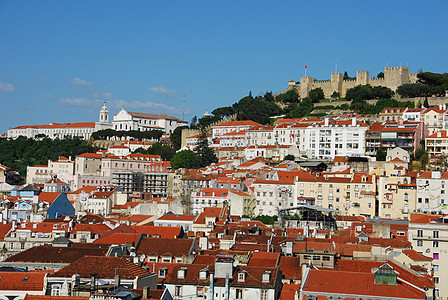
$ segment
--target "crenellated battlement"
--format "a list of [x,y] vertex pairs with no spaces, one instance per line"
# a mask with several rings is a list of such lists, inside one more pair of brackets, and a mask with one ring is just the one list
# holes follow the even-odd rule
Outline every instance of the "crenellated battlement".
[[351,79],[343,80],[343,73],[331,73],[331,80],[316,80],[316,82],[312,76],[302,76],[300,82],[296,82],[292,80],[288,82],[288,89],[294,88],[299,94],[301,98],[307,97],[310,90],[317,88],[322,88],[326,97],[329,99],[334,92],[338,92],[343,98],[347,90],[353,88],[358,85],[364,85],[369,84],[373,86],[385,86],[395,91],[397,87],[403,84],[417,82],[417,74],[410,74],[409,67],[399,66],[395,66],[393,67],[388,67],[384,68],[384,78],[370,78],[368,70],[356,71],[356,79]]

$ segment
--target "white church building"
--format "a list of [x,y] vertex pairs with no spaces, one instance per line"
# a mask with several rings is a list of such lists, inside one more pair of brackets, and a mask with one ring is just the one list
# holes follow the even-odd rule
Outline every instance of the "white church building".
[[188,125],[188,122],[181,120],[177,118],[166,115],[160,115],[143,113],[133,112],[129,112],[123,108],[114,116],[112,123],[114,130],[136,130],[141,131],[158,130],[162,130],[166,133],[172,133],[176,128],[180,126],[184,126]]
[[105,102],[99,114],[99,122],[63,123],[51,123],[47,125],[24,125],[10,128],[7,133],[8,138],[17,138],[20,136],[24,136],[28,138],[37,138],[44,135],[52,139],[77,136],[87,140],[91,137],[92,133],[100,130],[109,129],[114,129],[118,131],[125,131],[134,130],[145,131],[155,129],[163,130],[166,133],[172,133],[176,127],[186,125],[189,123],[176,118],[165,115],[158,115],[132,112],[128,112],[123,108],[116,114],[111,122],[109,116],[109,111]]

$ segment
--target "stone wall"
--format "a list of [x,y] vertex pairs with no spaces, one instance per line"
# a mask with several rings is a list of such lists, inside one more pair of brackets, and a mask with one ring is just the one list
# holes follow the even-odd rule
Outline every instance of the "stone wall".
[[307,97],[310,90],[317,88],[321,88],[323,91],[326,98],[330,98],[334,92],[339,92],[342,98],[344,97],[348,89],[353,88],[358,85],[364,85],[369,84],[373,86],[385,86],[395,91],[397,87],[403,84],[416,82],[417,78],[416,74],[410,74],[408,67],[398,66],[400,67],[386,67],[384,70],[384,78],[369,78],[369,71],[357,71],[356,79],[343,80],[343,73],[331,73],[331,80],[321,81],[315,81],[312,76],[301,77],[300,82],[288,81],[288,87],[283,93],[293,88],[297,90],[301,98]]

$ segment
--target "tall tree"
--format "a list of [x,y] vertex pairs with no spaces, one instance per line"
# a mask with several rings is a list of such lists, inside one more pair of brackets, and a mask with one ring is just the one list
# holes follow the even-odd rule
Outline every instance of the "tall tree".
[[197,153],[200,159],[200,163],[201,167],[209,166],[210,165],[219,161],[215,154],[213,150],[209,147],[207,134],[204,128],[203,129],[202,127],[200,136],[198,138],[197,149]]

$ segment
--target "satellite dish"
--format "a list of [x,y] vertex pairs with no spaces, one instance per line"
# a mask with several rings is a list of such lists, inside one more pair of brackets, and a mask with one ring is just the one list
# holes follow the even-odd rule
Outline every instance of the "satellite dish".
[[139,259],[140,262],[144,262],[146,256],[144,255],[146,254],[142,254],[139,258]]

